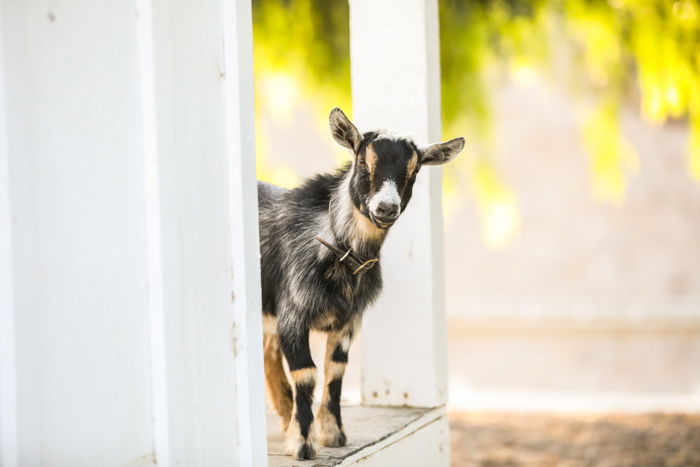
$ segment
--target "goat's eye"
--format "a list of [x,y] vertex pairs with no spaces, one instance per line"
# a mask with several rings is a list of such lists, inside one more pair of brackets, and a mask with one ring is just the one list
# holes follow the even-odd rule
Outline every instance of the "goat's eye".
[[358,165],[363,166],[365,165],[365,158],[363,157],[358,157],[357,161]]

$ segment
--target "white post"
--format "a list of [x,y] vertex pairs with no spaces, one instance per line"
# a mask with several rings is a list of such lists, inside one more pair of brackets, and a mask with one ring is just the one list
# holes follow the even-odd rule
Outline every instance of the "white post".
[[[14,291],[11,232],[12,215],[10,208],[9,163],[5,89],[4,42],[0,35],[0,466],[9,467],[17,467],[17,417],[16,408],[17,404],[15,334],[14,305]],[[3,6],[0,2],[0,25],[4,24]]]
[[[142,46],[153,48],[153,61],[145,60],[144,82],[154,93],[143,100],[153,102],[153,110],[145,110],[144,115],[153,114],[153,123],[145,122],[145,133],[153,132],[154,169],[145,185],[161,187],[153,196],[155,203],[152,212],[160,222],[151,229],[160,256],[151,267],[162,286],[156,301],[154,339],[163,348],[154,348],[154,369],[164,376],[163,386],[154,388],[154,401],[162,403],[160,424],[156,416],[156,448],[174,465],[266,465],[265,415],[262,362],[262,340],[257,227],[257,195],[255,181],[252,84],[252,31],[250,3],[231,0],[203,3],[197,0],[178,2],[152,1],[152,12]],[[142,0],[144,14],[152,0]]]
[[[443,299],[442,221],[441,210],[441,172],[439,168],[426,167],[417,179],[410,205],[390,233],[382,253],[384,292],[374,308],[365,313],[362,334],[362,392],[364,404],[375,405],[439,406],[446,402],[446,335]],[[354,119],[361,131],[383,128],[411,135],[419,145],[437,141],[441,138],[440,117],[439,35],[437,0],[350,0],[351,61]]]
[[255,120],[253,116],[253,25],[250,1],[224,0],[224,63],[226,72],[225,106],[229,164],[228,178],[230,194],[233,263],[236,267],[233,278],[234,336],[234,348],[237,358],[237,379],[248,384],[238,384],[238,426],[245,427],[239,434],[239,454],[242,465],[267,466],[267,437],[263,380],[262,329],[262,306],[260,284],[260,253],[258,231],[258,190],[255,168]]
[[239,454],[242,465],[267,466],[267,440],[263,377],[260,266],[257,187],[255,160],[252,23],[251,1],[224,0],[224,56],[226,73],[225,106],[229,162],[228,181],[230,190],[234,292],[234,350],[237,356],[237,380],[248,384],[238,384],[238,424],[241,429],[239,436]]
[[2,213],[0,229],[11,238],[10,258],[1,258],[3,270],[10,263],[9,278],[3,273],[3,288],[11,287],[10,310],[3,309],[2,331],[14,333],[14,365],[2,365],[3,404],[7,388],[13,379],[15,420],[6,424],[16,427],[16,436],[4,430],[6,416],[14,415],[3,407],[2,449],[13,449],[18,465],[117,465],[154,463],[147,296],[143,166],[141,136],[139,78],[133,4],[116,0],[101,2],[4,1],[2,5],[3,105],[5,141],[2,162],[7,169],[8,184],[2,183],[1,192],[9,191],[9,212]]
[[251,3],[233,0],[169,2],[165,0],[25,1],[0,0],[0,233],[0,462],[7,467],[18,465],[266,465],[256,198],[253,139]]

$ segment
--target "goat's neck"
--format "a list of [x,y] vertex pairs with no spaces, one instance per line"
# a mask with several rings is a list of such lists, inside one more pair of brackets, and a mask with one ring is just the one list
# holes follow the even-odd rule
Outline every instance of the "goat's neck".
[[386,235],[387,231],[377,227],[365,216],[359,210],[354,204],[350,195],[350,186],[353,170],[347,172],[331,194],[329,210],[329,221],[336,239],[360,255],[374,257],[378,255]]

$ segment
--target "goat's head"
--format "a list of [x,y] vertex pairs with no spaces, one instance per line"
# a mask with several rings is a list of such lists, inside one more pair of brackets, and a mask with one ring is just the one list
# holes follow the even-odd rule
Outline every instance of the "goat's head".
[[396,136],[382,131],[372,131],[362,134],[340,109],[336,108],[330,112],[330,126],[334,139],[341,145],[349,149],[354,157],[350,185],[350,195],[355,207],[375,225],[383,230],[390,227],[405,209],[412,195],[412,189],[418,172],[423,165],[439,165],[448,162],[460,153],[464,146],[464,138],[456,138],[445,142],[419,147],[409,138]]

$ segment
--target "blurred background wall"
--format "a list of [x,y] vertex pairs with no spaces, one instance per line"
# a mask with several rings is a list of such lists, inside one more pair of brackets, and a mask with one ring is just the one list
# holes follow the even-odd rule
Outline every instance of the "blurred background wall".
[[[445,172],[446,293],[450,340],[450,404],[455,408],[578,410],[700,410],[700,128],[700,6],[697,1],[613,0],[523,1],[440,1],[443,116],[444,137],[466,136],[468,149]],[[347,2],[312,0],[254,0],[254,21],[258,178],[289,187],[309,175],[334,168],[348,156],[328,137],[327,112],[336,105],[351,112]],[[350,370],[350,379],[359,378],[356,368]]]

